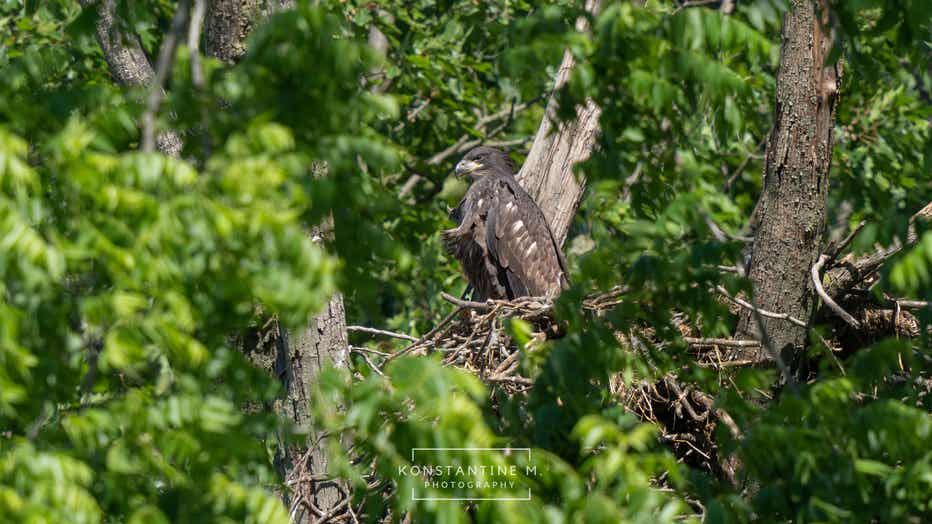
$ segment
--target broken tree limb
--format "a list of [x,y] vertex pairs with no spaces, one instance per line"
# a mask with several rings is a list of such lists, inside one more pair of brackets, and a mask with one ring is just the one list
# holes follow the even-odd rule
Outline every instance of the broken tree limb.
[[[591,100],[587,100],[586,104],[577,108],[576,117],[573,121],[557,122],[557,94],[569,79],[570,73],[576,62],[569,49],[564,54],[545,113],[525,162],[515,178],[532,197],[545,214],[558,244],[563,244],[584,192],[585,180],[578,180],[573,170],[574,165],[588,158],[594,149],[599,129],[599,117],[602,110]],[[586,11],[595,15],[600,9],[600,0],[586,0]],[[584,17],[576,21],[576,31],[583,32],[588,30],[588,22]]]

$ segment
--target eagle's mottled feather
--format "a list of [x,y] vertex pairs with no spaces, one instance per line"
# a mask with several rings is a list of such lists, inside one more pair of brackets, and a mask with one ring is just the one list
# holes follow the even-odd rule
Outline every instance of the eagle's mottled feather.
[[474,149],[464,160],[470,160],[471,156],[479,159],[470,172],[475,180],[460,204],[450,215],[459,219],[459,227],[443,232],[447,248],[462,264],[465,275],[474,288],[474,298],[478,300],[538,296],[554,297],[568,284],[565,260],[541,210],[512,176],[512,167],[503,152],[483,147],[478,155]]

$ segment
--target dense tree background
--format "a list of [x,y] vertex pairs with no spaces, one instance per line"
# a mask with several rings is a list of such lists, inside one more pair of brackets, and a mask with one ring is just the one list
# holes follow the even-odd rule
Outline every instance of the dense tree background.
[[[932,4],[917,0],[658,2],[486,1],[409,0],[306,2],[0,0],[0,495],[0,520],[12,522],[305,522],[343,520],[530,522],[709,521],[922,522],[932,517],[932,353],[929,348],[932,290],[932,228],[920,212],[932,199],[930,131]],[[396,355],[411,343],[351,329],[360,324],[420,339],[457,308],[440,294],[460,295],[466,285],[438,236],[466,186],[450,174],[457,159],[479,142],[505,147],[520,166],[547,115],[571,123],[588,103],[600,109],[594,152],[574,169],[587,188],[564,243],[574,282],[553,308],[566,336],[541,342],[528,321],[501,319],[501,328],[521,351],[512,388],[444,363],[441,350]],[[827,46],[812,64],[837,67],[829,120],[824,219],[809,257],[828,254],[819,282],[856,323],[846,322],[814,294],[808,272],[798,276],[810,301],[802,327],[776,318],[761,324],[802,340],[781,353],[754,339],[755,312],[730,297],[755,301],[765,206],[757,206],[783,143],[770,132],[805,118],[778,89],[793,32],[783,21],[809,13],[825,23],[802,27],[801,42],[821,31]],[[394,474],[414,447],[532,447],[538,469],[532,501],[433,502],[411,499],[410,479]],[[127,76],[114,67],[112,46],[133,46],[149,66]],[[565,50],[575,64],[565,85],[552,91]],[[324,370],[307,357],[308,347],[326,354]],[[750,361],[735,337],[757,344]],[[609,291],[611,307],[587,306]],[[764,310],[789,312],[778,300]]]

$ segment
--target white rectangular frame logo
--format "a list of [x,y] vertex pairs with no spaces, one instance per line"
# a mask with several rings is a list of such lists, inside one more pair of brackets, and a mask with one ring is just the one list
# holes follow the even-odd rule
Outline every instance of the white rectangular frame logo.
[[[414,488],[412,488],[412,500],[419,501],[522,501],[528,501],[532,500],[531,488],[528,488],[528,494],[526,498],[510,497],[416,497]],[[529,464],[531,460],[531,448],[456,448],[434,447],[422,447],[420,448],[412,448],[411,455],[411,462],[414,463],[416,451],[463,451],[467,452],[480,451],[499,451],[504,452],[527,451]]]

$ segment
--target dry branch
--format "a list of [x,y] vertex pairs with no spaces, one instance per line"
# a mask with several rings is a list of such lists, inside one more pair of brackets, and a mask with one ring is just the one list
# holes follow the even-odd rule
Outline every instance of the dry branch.
[[800,327],[807,327],[806,323],[796,318],[784,313],[777,313],[758,308],[746,301],[742,299],[732,296],[724,287],[719,285],[714,289],[720,294],[728,300],[733,303],[765,317],[786,320]]
[[846,321],[850,325],[856,329],[860,329],[860,325],[857,320],[835,302],[825,291],[822,285],[821,278],[821,270],[826,261],[830,260],[830,256],[823,253],[812,267],[810,271],[814,287],[817,293],[826,305],[840,317]]
[[725,346],[728,347],[745,347],[756,348],[761,346],[760,342],[753,340],[741,340],[717,338],[706,338],[684,337],[684,339],[689,345],[700,348],[705,347]]
[[172,20],[169,32],[165,35],[160,49],[154,78],[149,87],[149,93],[147,98],[146,109],[142,117],[142,151],[147,152],[153,152],[156,146],[155,125],[155,118],[164,95],[164,85],[171,70],[178,44],[189,14],[189,0],[182,0],[178,5]]
[[416,342],[418,341],[418,339],[409,335],[385,330],[361,326],[353,326],[346,326],[347,331],[353,331],[385,336]]
[[[885,262],[900,252],[903,247],[902,242],[898,240],[887,247],[878,249],[873,253],[855,259],[849,256],[837,263],[833,268],[826,272],[824,279],[825,291],[829,296],[837,300],[847,291],[853,288],[880,269]],[[906,245],[913,245],[918,239],[915,223],[919,220],[932,221],[932,201],[914,214],[910,219],[907,234]]]
[[[123,24],[116,14],[116,0],[81,0],[80,5],[85,9],[95,9],[98,16],[96,24],[96,37],[111,73],[118,83],[127,87],[154,86],[156,75],[137,35],[125,29]],[[160,152],[172,156],[178,156],[182,148],[182,141],[179,135],[172,130],[159,133],[155,139],[155,145]]]

